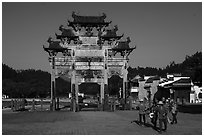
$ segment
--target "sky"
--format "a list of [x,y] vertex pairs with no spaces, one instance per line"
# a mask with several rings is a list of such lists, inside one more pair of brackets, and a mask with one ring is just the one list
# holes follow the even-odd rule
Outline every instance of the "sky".
[[98,2],[94,3],[88,2],[84,3],[80,2],[75,3],[71,2],[56,2],[34,3],[30,2],[26,3],[21,2],[17,3],[9,2],[2,2],[2,62],[15,69],[38,69],[50,72],[50,66],[48,60],[48,53],[44,51],[42,45],[48,45],[47,40],[50,35],[54,38],[55,33],[61,34],[58,29],[60,25],[67,25],[67,19],[72,20],[71,14],[73,10],[81,15],[100,15],[104,12],[106,15],[106,21],[112,21],[111,26],[118,25],[118,30],[117,34],[120,35],[124,33],[124,38],[130,37],[131,41],[130,46],[138,46],[129,56],[129,65],[132,67],[150,67],[163,68],[167,66],[170,62],[175,61],[175,63],[182,63],[185,59],[186,55],[192,55],[202,50],[202,2],[184,2],[180,3],[176,2],[171,3],[169,2],[161,2],[163,3],[155,2],[152,3],[148,2],[143,3],[141,2],[112,2],[114,3],[106,2],[100,3]]

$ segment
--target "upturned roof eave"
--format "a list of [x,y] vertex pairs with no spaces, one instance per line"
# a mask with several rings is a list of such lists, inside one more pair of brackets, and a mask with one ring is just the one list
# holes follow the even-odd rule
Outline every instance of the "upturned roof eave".
[[88,21],[86,22],[82,21],[84,22],[80,21],[82,22],[78,21],[69,21],[69,26],[72,26],[76,24],[79,24],[89,26],[87,25],[94,26],[98,26],[103,25],[108,26],[111,22],[112,21],[108,22],[93,22],[89,21],[88,23]]

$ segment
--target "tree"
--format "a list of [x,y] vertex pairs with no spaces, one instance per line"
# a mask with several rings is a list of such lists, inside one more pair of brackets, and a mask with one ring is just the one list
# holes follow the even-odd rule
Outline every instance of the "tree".
[[10,79],[3,79],[2,84],[2,92],[3,94],[8,96],[11,97],[15,97],[16,83],[17,82],[15,82]]

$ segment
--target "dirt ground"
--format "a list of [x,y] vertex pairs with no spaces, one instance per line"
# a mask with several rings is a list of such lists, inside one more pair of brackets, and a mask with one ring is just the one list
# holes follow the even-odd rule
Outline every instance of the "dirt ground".
[[[51,134],[60,135],[155,135],[160,134],[150,126],[140,126],[134,122],[130,122],[138,119],[138,111],[132,110],[134,111],[117,111],[113,112],[97,111],[83,111],[77,112],[63,111],[49,112],[51,111],[33,112],[14,112],[2,110],[2,134],[5,135],[53,135]],[[178,124],[173,124],[175,125],[168,124],[167,132],[161,134],[168,135],[202,135],[202,114],[198,114],[178,113]],[[150,122],[149,118],[148,120],[149,124]]]

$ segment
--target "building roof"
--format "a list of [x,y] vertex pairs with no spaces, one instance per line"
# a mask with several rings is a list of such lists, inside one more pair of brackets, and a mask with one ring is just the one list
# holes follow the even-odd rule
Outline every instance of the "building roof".
[[118,28],[116,24],[114,27],[114,28],[104,30],[106,31],[101,33],[102,34],[99,34],[102,39],[107,40],[114,38],[114,39],[118,39],[118,40],[123,37],[124,34],[119,36],[118,36],[116,32],[117,32]]
[[129,81],[134,82],[140,82],[138,81],[142,78],[138,75],[136,76],[132,79]]
[[49,43],[49,47],[47,48],[54,49],[59,49],[64,48],[60,45],[60,41],[51,41],[53,42]]
[[96,25],[104,25],[106,26],[110,23],[112,22],[105,22],[106,15],[104,12],[102,16],[82,16],[78,15],[74,12],[73,11],[72,16],[74,20],[72,21],[68,21],[70,26],[73,26],[73,24],[82,24],[86,26],[87,25],[89,25],[90,27],[91,24],[95,26]]
[[60,44],[60,41],[53,41],[51,37],[49,37],[47,41],[49,43],[48,47],[46,47],[43,45],[44,50],[48,52],[54,51],[57,52],[62,52],[67,48],[63,48]]
[[104,12],[102,16],[82,16],[78,15],[74,12],[72,12],[72,16],[74,19],[73,23],[74,22],[87,23],[87,22],[92,23],[104,23],[105,22],[104,19],[106,18],[106,14]]
[[79,37],[77,36],[64,35],[59,35],[55,33],[57,39],[67,38],[71,40],[75,40]]
[[150,79],[147,79],[145,83],[153,83],[153,79],[152,78],[148,78]]
[[190,77],[175,77],[174,79],[166,82],[164,82],[160,84],[159,85],[159,86],[164,87],[180,87],[191,86],[192,84]]
[[160,77],[156,76],[154,76],[149,78],[148,78],[145,83],[153,83],[153,81],[158,80],[160,80]]
[[119,41],[117,46],[114,48],[121,49],[130,49],[129,44],[131,42],[129,37],[128,36],[126,41]]
[[176,81],[165,81],[167,82],[160,83],[159,86],[164,87],[164,86],[168,86],[174,82]]
[[116,39],[118,40],[122,38],[124,34],[119,36],[112,33],[108,33],[99,37],[101,37],[101,38],[105,40]]
[[182,78],[173,83],[173,86],[176,87],[190,86],[193,85],[191,83],[191,79],[189,78]]
[[130,41],[131,42],[129,37],[128,36],[126,41],[119,41],[117,46],[112,49],[120,52],[121,51],[125,51],[125,50],[130,52],[136,48],[137,47],[131,48],[129,46]]
[[53,51],[56,52],[63,52],[68,48],[64,48],[60,46],[61,47],[57,46],[59,47],[52,46],[46,47],[43,45],[44,50],[49,53]]
[[65,26],[61,25],[60,24],[59,30],[62,32],[61,35],[55,34],[57,39],[59,39],[67,37],[69,39],[73,40],[79,37],[77,36],[76,36],[73,30],[74,29],[69,28],[67,29],[63,27]]

